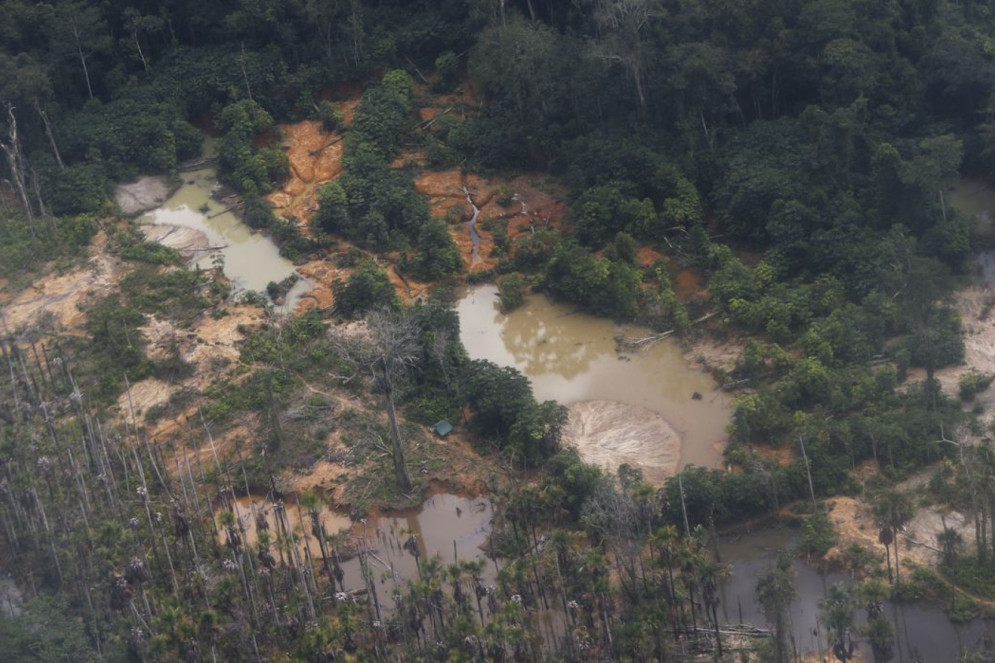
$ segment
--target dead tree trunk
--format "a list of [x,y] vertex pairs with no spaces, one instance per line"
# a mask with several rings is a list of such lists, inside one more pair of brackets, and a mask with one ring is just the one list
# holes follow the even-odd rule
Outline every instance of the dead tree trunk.
[[83,51],[78,27],[74,19],[72,23],[73,34],[76,42],[77,51],[80,58],[90,99],[94,98],[85,56]]
[[34,216],[27,189],[23,163],[13,105],[9,101],[6,105],[8,117],[8,138],[6,142],[0,142],[0,146],[5,154],[11,171],[13,182],[26,217],[29,222],[32,237],[35,238]]
[[393,395],[393,385],[388,382],[384,386],[389,419],[392,445],[392,456],[396,479],[400,488],[406,493],[412,490],[412,482],[407,467],[402,440],[397,422],[397,418]]
[[41,107],[40,103],[37,98],[33,100],[36,111],[41,119],[43,124],[46,135],[49,140],[52,150],[60,169],[64,170],[65,166],[63,161],[52,131],[51,124],[46,112]]

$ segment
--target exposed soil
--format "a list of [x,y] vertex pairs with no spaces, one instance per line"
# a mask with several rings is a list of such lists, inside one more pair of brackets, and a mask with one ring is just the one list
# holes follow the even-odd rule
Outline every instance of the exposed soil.
[[[167,357],[175,348],[181,358],[195,369],[191,377],[176,383],[168,383],[152,378],[131,385],[131,404],[126,393],[118,399],[118,408],[123,417],[129,417],[132,406],[138,423],[144,424],[146,414],[151,407],[164,405],[176,393],[182,389],[192,389],[199,393],[207,389],[213,382],[227,378],[239,358],[239,345],[243,338],[239,328],[254,328],[266,319],[264,310],[254,306],[241,305],[229,307],[225,316],[216,319],[211,316],[202,316],[191,329],[180,329],[171,321],[150,316],[148,323],[140,330],[147,343],[147,352],[150,358],[158,360]],[[197,404],[193,404],[177,417],[164,419],[156,423],[149,432],[155,437],[162,437],[177,429],[184,416],[192,416]]]
[[177,250],[186,261],[199,257],[204,252],[212,249],[208,236],[202,231],[185,226],[166,224],[143,224],[138,227],[148,241],[158,243]]
[[[411,504],[420,504],[427,496],[440,492],[474,495],[491,492],[504,476],[492,463],[484,462],[461,433],[455,432],[441,440],[426,428],[424,441],[418,442],[421,452],[426,452],[431,456],[444,456],[446,461],[445,472],[437,472],[409,464],[413,482],[417,487]],[[375,461],[357,462],[350,449],[342,441],[339,433],[334,432],[325,440],[326,456],[304,471],[287,471],[280,480],[287,492],[300,493],[310,491],[320,491],[333,503],[343,506],[353,505],[357,501],[356,486],[350,484],[365,476],[377,476],[381,465]],[[353,407],[368,408],[370,404],[354,400]]]
[[341,132],[326,132],[319,121],[306,120],[298,123],[279,126],[283,138],[282,145],[286,152],[290,163],[290,176],[281,188],[265,198],[273,205],[276,215],[294,219],[306,234],[310,232],[309,221],[317,210],[317,189],[320,185],[330,181],[341,173],[344,142]]
[[664,255],[658,250],[652,247],[646,246],[638,248],[636,260],[639,266],[646,267],[653,265],[658,261],[664,258]]
[[115,199],[123,214],[128,217],[133,217],[161,206],[172,194],[175,189],[165,177],[159,176],[144,176],[134,182],[119,184],[115,190]]
[[108,294],[115,288],[121,272],[121,264],[116,258],[104,253],[107,243],[107,235],[100,231],[93,242],[91,251],[92,256],[84,267],[60,274],[50,274],[37,280],[29,287],[11,296],[0,291],[0,300],[8,328],[12,331],[37,324],[44,318],[49,318],[59,330],[72,330],[84,322],[83,309],[88,302]]
[[[944,519],[948,528],[954,529],[962,535],[966,549],[973,547],[974,537],[973,522],[960,512],[945,508],[925,507],[918,510],[913,518],[897,534],[901,572],[904,576],[911,567],[935,567],[940,560],[941,551],[937,544],[936,536],[942,532]],[[830,517],[836,527],[839,538],[838,545],[833,547],[825,557],[830,564],[842,563],[843,551],[851,545],[856,544],[873,551],[884,558],[886,548],[877,540],[880,529],[875,518],[871,504],[852,497],[838,497],[829,501],[831,508]],[[892,551],[892,564],[894,564],[894,551]]]
[[[457,170],[427,171],[415,178],[415,187],[428,198],[433,217],[447,221],[454,240],[459,247],[466,267],[470,272],[490,270],[498,264],[497,256],[492,255],[494,244],[494,228],[499,224],[506,224],[509,239],[547,227],[559,228],[568,211],[562,190],[549,184],[542,175],[523,175],[507,181],[463,173]],[[467,200],[467,191],[480,212],[476,228],[479,238],[479,261],[472,261],[473,241],[464,223],[472,218],[472,208]],[[503,206],[497,199],[502,186],[506,186],[511,196],[510,204]]]
[[[955,306],[960,314],[964,334],[965,354],[964,362],[960,366],[947,367],[936,371],[936,376],[946,394],[956,398],[959,390],[959,378],[972,370],[984,373],[995,373],[995,314],[995,291],[988,283],[966,287],[955,294]],[[983,407],[984,411],[981,416],[985,428],[995,420],[995,385],[975,397],[975,401]],[[924,370],[910,371],[910,379],[925,379]],[[972,407],[966,403],[964,407]]]
[[737,336],[728,336],[718,337],[711,334],[707,331],[690,338],[685,346],[684,355],[690,365],[699,365],[713,373],[728,373],[733,369],[744,348],[744,340]]
[[332,261],[318,259],[311,261],[297,267],[297,271],[303,276],[311,281],[314,285],[306,294],[302,296],[296,312],[301,313],[311,310],[331,310],[334,304],[334,293],[332,287],[333,281],[347,277],[348,271],[336,267]]
[[676,474],[680,459],[682,440],[677,431],[659,414],[651,410],[614,401],[594,400],[570,405],[568,422],[563,432],[563,444],[575,447],[586,462],[599,466],[613,475],[623,463],[642,470],[645,480],[659,487],[667,478]]

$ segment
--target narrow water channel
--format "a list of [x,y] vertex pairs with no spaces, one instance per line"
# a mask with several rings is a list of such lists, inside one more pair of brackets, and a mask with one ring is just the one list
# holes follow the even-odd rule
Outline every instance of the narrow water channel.
[[525,305],[505,316],[497,308],[497,288],[491,285],[472,287],[457,305],[461,328],[461,339],[470,357],[516,368],[529,378],[537,400],[555,400],[567,406],[588,401],[615,401],[661,415],[680,434],[679,467],[691,464],[719,468],[732,409],[730,396],[722,391],[708,372],[689,365],[677,343],[667,339],[627,357],[618,357],[615,339],[618,334],[636,336],[648,334],[648,330],[632,326],[619,326],[611,321],[576,312],[541,295],[529,296]]
[[[271,282],[279,283],[297,273],[293,263],[279,255],[279,250],[270,238],[249,228],[224,204],[214,199],[211,194],[219,188],[215,166],[210,166],[181,173],[182,183],[178,190],[159,208],[138,218],[139,224],[153,224],[193,229],[206,236],[206,248],[196,250],[189,266],[209,269],[222,262],[225,276],[232,282],[234,293],[252,290],[265,294],[267,285]],[[290,312],[299,300],[310,288],[310,284],[301,277],[288,293],[283,304],[276,308],[282,312]],[[205,156],[210,156],[212,148],[208,141]]]
[[466,222],[466,226],[468,230],[472,243],[471,262],[471,266],[477,265],[480,261],[480,257],[479,252],[481,239],[476,226],[479,216],[480,210],[475,204],[467,187],[463,187],[467,200],[473,210],[471,219]]

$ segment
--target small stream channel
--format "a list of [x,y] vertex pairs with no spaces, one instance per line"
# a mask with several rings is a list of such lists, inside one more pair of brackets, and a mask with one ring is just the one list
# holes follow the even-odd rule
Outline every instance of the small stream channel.
[[[232,282],[234,294],[250,290],[266,294],[266,287],[271,282],[279,283],[297,273],[293,263],[279,255],[279,250],[270,238],[249,228],[223,203],[212,196],[220,187],[215,166],[206,166],[195,170],[180,173],[183,183],[161,207],[138,218],[138,223],[173,226],[192,229],[206,235],[209,250],[197,250],[190,262],[192,268],[209,269],[222,260],[224,274]],[[275,308],[281,313],[291,312],[312,284],[300,277],[287,294],[283,303]],[[205,143],[205,157],[213,156],[214,144],[208,139]]]
[[480,210],[475,204],[467,187],[465,185],[463,188],[467,200],[473,211],[471,219],[465,223],[469,233],[472,243],[471,262],[471,266],[477,265],[480,261],[479,251],[481,239],[476,226]]

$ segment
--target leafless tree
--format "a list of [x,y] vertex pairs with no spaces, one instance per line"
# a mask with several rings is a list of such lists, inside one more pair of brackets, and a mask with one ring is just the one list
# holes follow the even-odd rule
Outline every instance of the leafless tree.
[[594,14],[599,33],[597,53],[607,61],[619,62],[627,69],[632,78],[637,95],[641,115],[645,115],[647,104],[645,85],[646,72],[644,34],[644,30],[653,18],[661,13],[662,9],[659,0],[594,0]]
[[396,390],[417,360],[419,347],[419,329],[414,319],[402,313],[385,310],[373,311],[367,318],[367,334],[363,337],[340,335],[338,345],[344,358],[352,363],[359,372],[368,373],[377,391],[383,394],[390,428],[392,457],[396,480],[401,490],[408,492],[413,488],[405,457],[404,443],[398,426],[395,399]]

